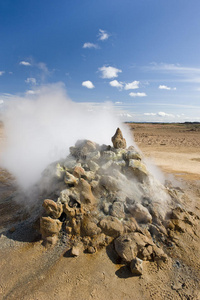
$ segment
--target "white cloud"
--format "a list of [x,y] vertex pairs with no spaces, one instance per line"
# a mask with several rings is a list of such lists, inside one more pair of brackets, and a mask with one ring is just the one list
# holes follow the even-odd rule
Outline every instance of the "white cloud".
[[114,67],[108,66],[109,67],[104,66],[100,68],[99,67],[99,71],[103,72],[102,73],[102,76],[100,77],[105,78],[109,78],[107,79],[118,77],[118,73],[120,73],[123,71]]
[[115,87],[121,90],[123,87],[123,83],[116,80],[114,80],[108,83],[113,87]]
[[149,116],[155,116],[157,114],[155,113],[144,113],[144,115]]
[[126,118],[124,119],[128,118],[132,118],[133,116],[131,114],[123,112],[119,113],[117,115],[122,118]]
[[0,100],[0,105],[4,103],[4,101],[2,100]]
[[0,71],[0,76],[2,76],[5,72],[6,71]]
[[165,85],[159,85],[158,89],[159,87],[159,89],[168,90],[176,90],[176,87],[172,88]]
[[110,35],[104,30],[100,29],[99,29],[99,35],[98,33],[99,39],[99,40],[103,41],[108,39]]
[[27,78],[25,81],[27,84],[31,84],[36,85],[36,83],[37,83],[35,78],[29,77],[31,78]]
[[83,48],[93,48],[97,49],[100,47],[98,45],[93,43],[87,42],[88,43],[84,43]]
[[158,112],[157,115],[161,117],[174,117],[174,115],[173,114],[169,114],[164,112]]
[[116,104],[121,104],[123,103],[118,101],[116,102],[114,103]]
[[37,93],[33,90],[27,90],[26,93],[28,95],[33,95]]
[[147,96],[146,93],[142,92],[143,93],[140,92],[136,93],[132,92],[128,94],[132,97],[143,97]]
[[28,62],[26,61],[22,61],[18,64],[26,66],[30,66],[32,65]]
[[83,83],[82,81],[82,86],[89,88],[87,89],[91,89],[95,88],[95,87],[91,81],[84,81]]
[[139,87],[140,82],[138,81],[134,81],[130,83],[128,83],[126,84],[124,89],[127,90],[134,89],[138,89]]

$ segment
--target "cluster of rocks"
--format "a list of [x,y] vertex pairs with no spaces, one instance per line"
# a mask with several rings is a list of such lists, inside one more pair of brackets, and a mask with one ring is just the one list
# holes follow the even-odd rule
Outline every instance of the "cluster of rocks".
[[[143,161],[141,154],[132,146],[126,149],[126,141],[123,137],[119,127],[112,139],[113,146],[100,145],[88,140],[77,141],[74,147],[70,147],[70,154],[63,160],[48,167],[43,174],[43,183],[51,182],[51,197],[43,201],[44,212],[40,220],[40,231],[45,244],[55,244],[60,236],[66,235],[71,245],[71,254],[77,256],[81,251],[92,253],[114,241],[115,250],[124,263],[130,264],[131,272],[137,275],[142,274],[142,262],[146,260],[151,261],[160,260],[164,261],[168,258],[161,248],[155,242],[154,236],[167,236],[167,226],[166,213],[172,203],[172,199],[167,189],[151,175]],[[49,182],[49,176],[52,178]]]

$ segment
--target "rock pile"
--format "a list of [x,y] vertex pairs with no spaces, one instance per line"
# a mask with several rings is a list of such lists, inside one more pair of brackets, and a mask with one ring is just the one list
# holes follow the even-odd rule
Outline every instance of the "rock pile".
[[[165,261],[167,256],[151,237],[167,235],[166,222],[166,213],[172,205],[172,199],[167,189],[162,185],[151,175],[142,159],[142,155],[132,146],[126,149],[126,142],[119,127],[112,138],[113,146],[100,145],[88,140],[77,141],[74,147],[70,147],[70,153],[65,160],[50,165],[43,174],[43,183],[51,182],[51,199],[45,199],[43,203],[44,213],[40,220],[40,232],[45,243],[55,244],[60,236],[64,234],[71,243],[72,255],[77,256],[81,251],[92,253],[114,241],[115,250],[124,262],[130,264],[132,274],[142,275],[142,260],[160,260]],[[48,181],[51,175],[52,180]]]

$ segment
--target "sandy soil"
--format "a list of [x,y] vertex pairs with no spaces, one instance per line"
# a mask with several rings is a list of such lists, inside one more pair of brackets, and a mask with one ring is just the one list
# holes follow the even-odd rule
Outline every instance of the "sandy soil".
[[25,299],[29,300],[82,299],[121,299],[125,300],[132,299],[141,300],[152,299],[156,300],[165,299],[200,299],[200,234],[200,201],[200,187],[199,183],[200,177],[200,130],[198,126],[141,124],[131,124],[136,142],[146,156],[152,158],[165,171],[169,174],[173,173],[180,180],[180,184],[189,197],[183,199],[185,206],[193,220],[192,224],[186,224],[183,232],[176,232],[169,243],[164,249],[170,258],[167,263],[145,262],[143,275],[139,277],[132,276],[127,266],[121,264],[113,249],[112,245],[92,255],[88,254],[83,254],[75,258],[70,257],[69,252],[65,245],[59,245],[52,249],[44,248],[39,238],[28,222],[23,207],[15,204],[12,199],[16,188],[12,179],[3,169],[0,174],[0,215],[1,219],[0,228],[1,235],[0,240],[0,299]]
[[166,172],[175,174],[188,179],[193,179],[200,180],[200,124],[192,125],[194,124],[131,124],[130,127],[133,132],[136,143],[146,156],[151,158],[154,163],[162,168]]

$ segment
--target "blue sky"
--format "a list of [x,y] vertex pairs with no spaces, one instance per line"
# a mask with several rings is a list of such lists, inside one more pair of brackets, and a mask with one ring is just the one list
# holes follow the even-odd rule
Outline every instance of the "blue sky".
[[93,105],[109,101],[117,108],[119,113],[128,121],[154,121],[167,122],[200,121],[200,0],[109,0],[60,0],[56,1],[48,0],[30,0],[26,1],[18,0],[0,0],[0,108],[13,97],[31,95],[42,85],[58,82],[63,82],[70,98],[76,102],[89,102]]

